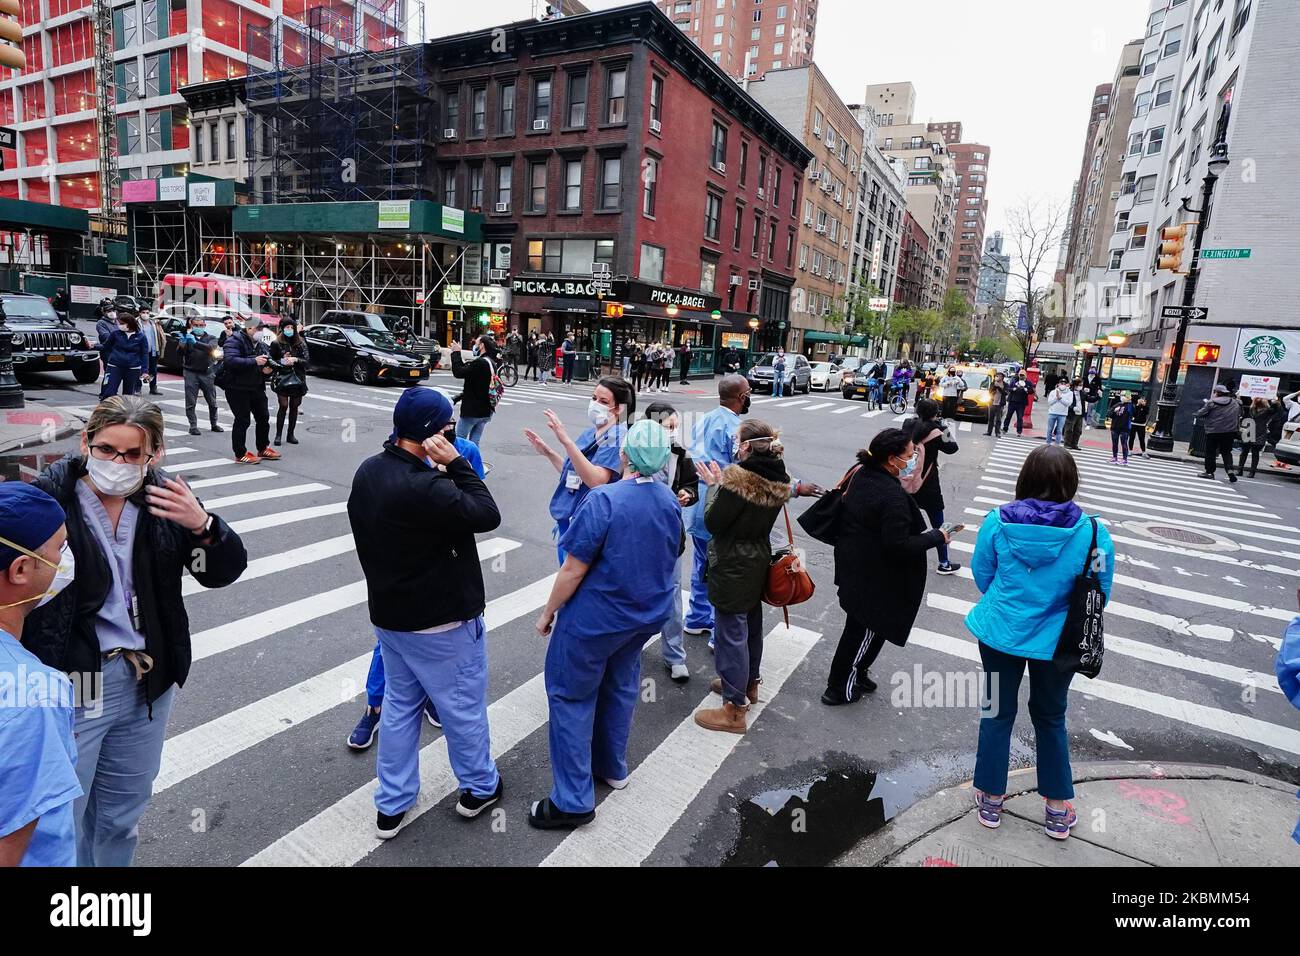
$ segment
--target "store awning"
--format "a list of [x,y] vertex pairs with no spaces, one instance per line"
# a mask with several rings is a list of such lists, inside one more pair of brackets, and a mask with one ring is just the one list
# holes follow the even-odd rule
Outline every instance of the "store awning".
[[598,313],[595,299],[563,297],[554,297],[548,301],[544,308],[546,312],[581,314],[604,317],[602,311]]
[[624,303],[624,318],[645,318],[676,322],[680,324],[723,325],[727,324],[724,319],[714,319],[710,313],[683,309],[679,309],[675,315],[670,315],[663,306],[640,303]]
[[755,330],[749,325],[751,320],[758,321],[761,327],[761,320],[757,314],[723,309],[722,314],[722,324],[728,326],[733,330],[741,332],[750,332]]
[[850,336],[842,334],[815,330],[808,330],[803,333],[803,341],[808,342],[825,342],[837,344],[865,347],[869,344],[865,335]]

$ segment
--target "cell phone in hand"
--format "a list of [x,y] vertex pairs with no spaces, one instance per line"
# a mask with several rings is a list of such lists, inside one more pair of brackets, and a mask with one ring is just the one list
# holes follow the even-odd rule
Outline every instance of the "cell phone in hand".
[[954,535],[961,532],[965,529],[965,525],[960,523],[955,524],[950,522],[945,522],[941,525],[939,530],[950,536]]

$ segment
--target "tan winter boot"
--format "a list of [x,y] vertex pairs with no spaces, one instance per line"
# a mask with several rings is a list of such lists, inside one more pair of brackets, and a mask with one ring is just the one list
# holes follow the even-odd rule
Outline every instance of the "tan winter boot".
[[[761,678],[749,682],[746,695],[749,702],[754,704],[759,702],[759,695],[758,691]],[[721,677],[715,677],[710,684],[710,690],[715,693],[721,696],[723,691]]]
[[749,706],[739,707],[728,701],[724,701],[723,707],[715,709],[705,709],[695,712],[694,719],[698,725],[708,730],[729,732],[739,734],[745,733],[747,729],[746,717]]

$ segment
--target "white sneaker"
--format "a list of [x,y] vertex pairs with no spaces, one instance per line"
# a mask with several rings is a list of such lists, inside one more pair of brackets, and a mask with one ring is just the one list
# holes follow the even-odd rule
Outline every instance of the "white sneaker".
[[630,777],[616,779],[612,778],[599,778],[608,786],[615,790],[622,790],[626,788],[630,781]]
[[684,683],[688,681],[690,677],[690,672],[685,664],[675,664],[670,666],[670,679],[676,683]]

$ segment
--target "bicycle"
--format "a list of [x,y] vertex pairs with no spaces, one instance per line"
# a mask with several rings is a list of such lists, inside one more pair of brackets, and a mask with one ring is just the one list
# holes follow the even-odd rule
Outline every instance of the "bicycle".
[[867,399],[868,409],[883,409],[883,400],[882,383],[877,379],[872,378],[868,382],[868,394]]
[[496,372],[498,377],[504,386],[511,387],[517,385],[519,377],[518,367],[513,358],[506,357],[498,365]]
[[899,415],[906,413],[907,405],[904,391],[902,385],[895,385],[891,387],[889,403],[890,410]]

